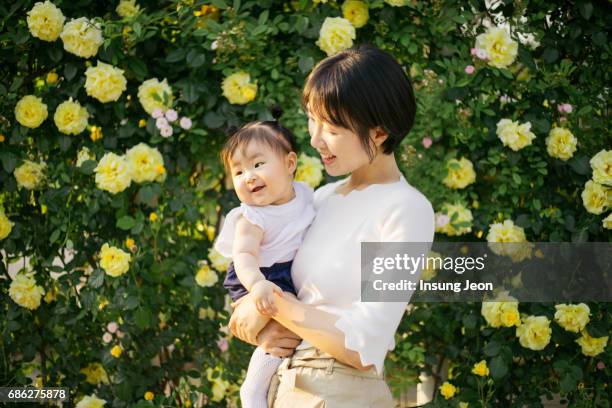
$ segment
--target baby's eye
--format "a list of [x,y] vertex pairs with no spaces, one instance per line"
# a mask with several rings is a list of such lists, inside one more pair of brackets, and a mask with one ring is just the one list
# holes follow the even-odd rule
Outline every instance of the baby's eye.
[[263,162],[258,162],[255,164],[255,168],[257,168],[265,163]]
[[233,174],[236,176],[240,176],[242,173],[242,171],[237,171]]

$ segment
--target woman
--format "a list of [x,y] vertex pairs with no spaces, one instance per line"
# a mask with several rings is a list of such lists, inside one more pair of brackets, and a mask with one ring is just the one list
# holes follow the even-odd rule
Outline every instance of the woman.
[[310,75],[304,88],[302,102],[309,118],[310,143],[320,154],[327,173],[333,176],[351,175],[346,178],[323,186],[315,192],[315,207],[317,214],[294,260],[292,274],[299,301],[277,296],[270,316],[274,318],[259,332],[266,319],[257,312],[248,294],[239,301],[230,322],[230,328],[236,336],[252,344],[259,345],[272,354],[291,357],[283,362],[277,372],[277,384],[270,389],[268,401],[273,408],[328,407],[393,407],[394,401],[382,374],[386,352],[394,347],[394,335],[409,300],[402,302],[361,302],[360,242],[432,242],[434,233],[434,214],[430,203],[420,192],[406,182],[397,165],[393,152],[412,127],[416,109],[412,87],[404,71],[391,56],[373,47],[361,47],[339,53],[321,61]]

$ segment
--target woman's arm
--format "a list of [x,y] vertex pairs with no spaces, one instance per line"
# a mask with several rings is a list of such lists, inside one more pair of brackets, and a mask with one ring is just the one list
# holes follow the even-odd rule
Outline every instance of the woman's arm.
[[345,337],[344,333],[335,327],[335,323],[339,320],[339,316],[323,311],[312,306],[303,304],[300,301],[288,296],[283,297],[276,295],[276,303],[277,313],[272,318],[317,348],[331,355],[341,362],[361,370],[369,370],[374,365],[363,366],[358,352],[345,348]]

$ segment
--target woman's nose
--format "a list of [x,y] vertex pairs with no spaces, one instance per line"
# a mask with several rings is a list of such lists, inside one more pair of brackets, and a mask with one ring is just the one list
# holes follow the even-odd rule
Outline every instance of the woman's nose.
[[312,125],[309,129],[310,136],[310,143],[313,148],[318,149],[325,145],[321,137],[321,127],[316,125]]

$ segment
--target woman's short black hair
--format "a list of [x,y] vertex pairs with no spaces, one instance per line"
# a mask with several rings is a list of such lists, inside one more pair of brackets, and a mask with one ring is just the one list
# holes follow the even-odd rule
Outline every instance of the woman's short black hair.
[[364,45],[342,51],[319,62],[308,77],[302,93],[302,107],[319,119],[333,125],[350,129],[358,135],[371,161],[374,155],[370,143],[369,130],[379,127],[387,133],[388,137],[382,145],[383,153],[390,155],[412,128],[416,112],[416,103],[412,86],[409,78],[397,61],[389,54],[373,46]]

